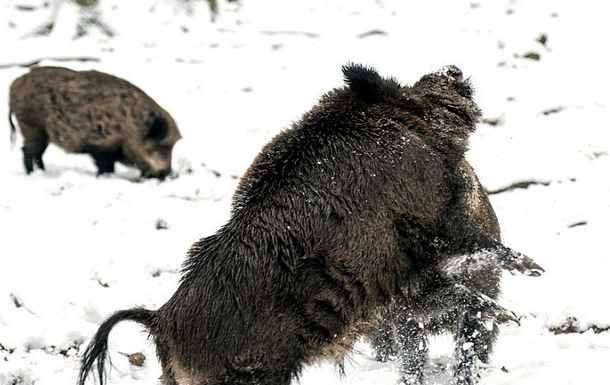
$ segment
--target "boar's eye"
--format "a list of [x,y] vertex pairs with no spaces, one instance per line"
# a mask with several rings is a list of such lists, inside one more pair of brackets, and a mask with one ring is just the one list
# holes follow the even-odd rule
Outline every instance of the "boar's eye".
[[149,128],[146,138],[150,138],[156,141],[160,141],[164,139],[167,135],[169,131],[169,125],[166,119],[162,117],[155,117]]

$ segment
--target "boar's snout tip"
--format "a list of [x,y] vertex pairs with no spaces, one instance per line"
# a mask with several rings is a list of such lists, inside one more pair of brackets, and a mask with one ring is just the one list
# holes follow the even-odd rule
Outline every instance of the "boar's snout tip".
[[155,178],[160,180],[164,180],[171,172],[171,170],[160,170],[162,171],[150,172],[143,172],[143,177],[150,179]]
[[447,75],[448,77],[454,81],[462,81],[463,79],[463,74],[462,72],[457,66],[453,65],[449,65],[443,68],[443,73]]

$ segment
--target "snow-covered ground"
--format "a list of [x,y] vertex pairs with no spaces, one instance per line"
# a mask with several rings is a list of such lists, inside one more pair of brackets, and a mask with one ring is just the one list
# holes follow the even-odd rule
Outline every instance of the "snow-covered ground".
[[[367,63],[407,84],[445,64],[455,64],[472,77],[486,121],[472,137],[469,158],[486,188],[496,192],[521,181],[533,184],[490,195],[507,245],[530,255],[547,270],[541,278],[505,275],[501,303],[521,316],[520,328],[502,328],[491,365],[482,371],[482,384],[607,384],[610,355],[610,250],[605,242],[610,234],[610,105],[607,49],[609,1],[503,0],[406,1],[402,0],[243,0],[242,4],[220,2],[220,14],[213,23],[205,1],[195,2],[192,14],[169,0],[101,0],[102,18],[117,33],[111,39],[95,28],[89,35],[73,41],[77,9],[67,2],[58,10],[56,26],[48,37],[31,35],[52,13],[42,0],[4,0],[0,6],[0,116],[7,117],[9,83],[28,70],[17,65],[45,58],[41,64],[107,71],[139,85],[174,116],[184,137],[174,149],[174,167],[179,177],[164,181],[138,180],[138,172],[121,166],[113,176],[96,177],[93,162],[86,156],[68,155],[52,145],[45,154],[46,172],[24,175],[19,142],[11,152],[7,121],[0,143],[0,385],[75,383],[80,353],[102,320],[113,311],[137,305],[155,309],[165,302],[177,287],[179,267],[190,244],[214,231],[228,219],[231,196],[239,178],[264,143],[314,105],[321,94],[342,84],[340,66],[349,61]],[[142,329],[126,322],[116,327],[110,339],[113,361],[110,384],[154,384],[161,370]],[[369,347],[360,342],[342,378],[331,364],[308,368],[300,384],[393,384],[397,378],[396,366],[372,361]],[[451,340],[435,338],[431,357],[436,364],[446,364],[451,354]],[[131,366],[126,355],[142,351],[147,358],[143,367]],[[431,373],[431,383],[447,384],[449,376]],[[86,58],[93,61],[59,61],[50,59]],[[157,230],[158,220],[166,221],[169,228]],[[561,327],[571,333],[554,334]]]

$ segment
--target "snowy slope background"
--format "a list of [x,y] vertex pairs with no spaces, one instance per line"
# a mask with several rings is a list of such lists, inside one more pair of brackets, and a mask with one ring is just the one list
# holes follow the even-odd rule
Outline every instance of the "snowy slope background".
[[[51,14],[42,0],[3,0],[0,5],[0,118],[0,198],[0,385],[75,383],[81,353],[102,320],[115,310],[136,306],[159,308],[175,290],[185,252],[194,241],[213,232],[228,219],[231,197],[238,180],[263,145],[313,105],[321,94],[342,84],[340,66],[349,61],[366,63],[406,84],[446,64],[457,64],[474,82],[485,119],[472,138],[468,157],[488,191],[498,216],[506,244],[531,256],[547,270],[541,278],[505,275],[501,303],[519,315],[521,327],[502,328],[491,365],[482,370],[482,384],[607,384],[610,359],[610,250],[605,242],[610,235],[610,110],[607,49],[609,2],[601,0],[563,1],[474,0],[430,1],[378,0],[244,0],[241,4],[220,2],[220,14],[213,23],[206,2],[195,2],[191,14],[171,0],[101,0],[102,18],[117,33],[111,39],[94,28],[89,35],[73,40],[78,12],[68,1],[58,10],[56,27],[48,37],[30,36]],[[11,152],[8,121],[8,91],[11,81],[28,70],[20,66],[44,58],[40,64],[99,70],[125,78],[140,87],[173,115],[184,137],[173,150],[176,178],[164,181],[139,180],[137,171],[119,166],[116,174],[100,177],[88,156],[68,155],[51,145],[45,154],[46,172],[24,173],[19,142]],[[154,350],[139,327],[127,322],[114,329],[110,340],[113,362],[110,384],[155,384],[160,373]],[[367,345],[359,342],[342,379],[332,364],[307,368],[300,384],[394,384],[397,378],[396,365],[375,363]],[[447,384],[449,377],[433,369],[450,363],[451,341],[447,336],[433,339],[431,383]],[[128,355],[141,351],[147,358],[142,368],[129,363]],[[81,57],[93,61],[55,60]],[[168,229],[157,229],[159,221],[166,222]]]

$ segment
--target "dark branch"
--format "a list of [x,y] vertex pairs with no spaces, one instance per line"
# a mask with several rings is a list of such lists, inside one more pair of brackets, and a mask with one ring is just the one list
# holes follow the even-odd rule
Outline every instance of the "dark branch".
[[16,63],[0,64],[0,69],[6,69],[14,67],[20,67],[27,68],[35,66],[46,60],[48,61],[63,62],[100,62],[101,60],[100,58],[92,57],[44,57],[31,61],[32,62]]

